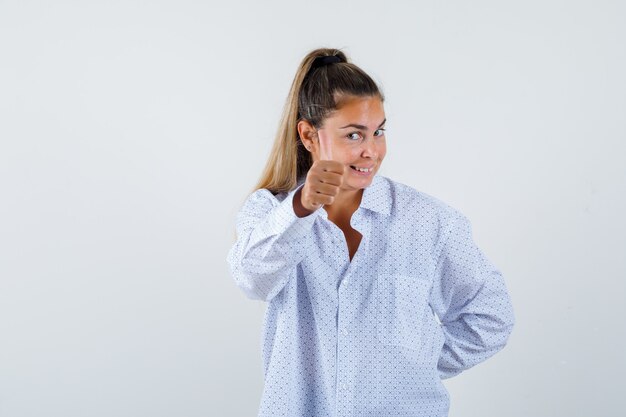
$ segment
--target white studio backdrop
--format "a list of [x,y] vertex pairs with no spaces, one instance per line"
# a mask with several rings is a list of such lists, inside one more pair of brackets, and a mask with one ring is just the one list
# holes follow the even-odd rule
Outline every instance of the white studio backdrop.
[[253,416],[257,411],[263,385],[260,342],[264,303],[247,299],[231,279],[225,257],[234,239],[234,216],[261,173],[296,66],[309,50],[319,47],[338,47],[379,82],[386,96],[388,154],[380,173],[442,199],[470,217],[478,244],[502,271],[513,300],[517,322],[508,346],[493,358],[444,383],[451,392],[451,417],[620,417],[624,370],[626,248],[625,205],[626,105],[626,4],[618,1],[559,1],[293,2],[105,1],[78,2],[0,1],[0,417]]

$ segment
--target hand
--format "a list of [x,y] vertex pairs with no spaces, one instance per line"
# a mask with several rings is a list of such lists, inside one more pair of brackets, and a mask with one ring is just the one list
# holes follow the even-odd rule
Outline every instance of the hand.
[[331,139],[318,130],[318,134],[320,150],[320,160],[314,162],[308,172],[306,178],[304,185],[295,197],[299,199],[302,207],[309,212],[313,212],[324,205],[331,205],[339,191],[344,179],[345,165],[339,162],[332,160],[332,154]]

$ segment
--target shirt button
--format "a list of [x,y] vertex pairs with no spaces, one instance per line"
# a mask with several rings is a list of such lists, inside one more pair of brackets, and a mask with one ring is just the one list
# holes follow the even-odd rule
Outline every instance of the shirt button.
[[347,329],[343,329],[342,331],[343,335],[346,335],[346,337],[349,333]]

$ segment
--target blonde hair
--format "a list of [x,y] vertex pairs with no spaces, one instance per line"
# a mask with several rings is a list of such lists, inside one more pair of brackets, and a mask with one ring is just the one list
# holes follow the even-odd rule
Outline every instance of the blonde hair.
[[[297,125],[300,120],[307,120],[314,128],[321,128],[325,118],[340,105],[341,98],[347,96],[378,96],[384,102],[384,96],[374,80],[361,69],[349,61],[345,54],[340,49],[320,48],[308,53],[301,62],[291,85],[270,155],[260,178],[253,191],[265,188],[275,194],[292,190],[297,186],[298,179],[307,173],[312,164],[311,154],[305,149],[297,131]],[[339,58],[340,62],[319,66],[312,65],[317,57],[334,56]]]

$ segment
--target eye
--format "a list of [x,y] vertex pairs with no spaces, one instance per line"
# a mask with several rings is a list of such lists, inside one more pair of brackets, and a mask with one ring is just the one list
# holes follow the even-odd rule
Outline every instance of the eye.
[[[385,135],[384,134],[384,133],[386,129],[384,128],[378,128],[380,129],[376,129],[378,130],[376,131],[374,136],[379,136]],[[376,134],[376,132],[381,132],[377,135]]]
[[[348,140],[349,139],[354,140],[360,140],[361,138],[361,136],[359,132],[353,132],[347,135]],[[357,135],[356,137],[352,135]]]

